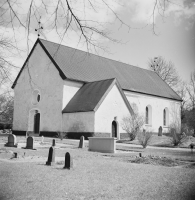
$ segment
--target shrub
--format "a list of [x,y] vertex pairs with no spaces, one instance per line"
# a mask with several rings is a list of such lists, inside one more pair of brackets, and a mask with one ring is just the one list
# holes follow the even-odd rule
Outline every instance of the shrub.
[[12,124],[0,122],[0,130],[7,129],[12,129]]
[[122,129],[126,131],[127,132],[130,139],[130,141],[134,140],[137,135],[137,134],[143,125],[144,123],[144,117],[139,114],[137,109],[135,105],[133,103],[132,107],[134,111],[134,114],[132,115],[128,115],[130,116],[123,117],[121,124]]
[[139,133],[138,135],[138,139],[139,143],[144,147],[142,148],[146,148],[149,144],[151,140],[152,136],[152,132],[146,132],[144,129],[144,131]]
[[173,146],[178,146],[182,144],[186,141],[187,137],[186,135],[182,133],[183,134],[177,133],[176,133],[175,129],[172,128],[171,131],[171,144],[175,145]]

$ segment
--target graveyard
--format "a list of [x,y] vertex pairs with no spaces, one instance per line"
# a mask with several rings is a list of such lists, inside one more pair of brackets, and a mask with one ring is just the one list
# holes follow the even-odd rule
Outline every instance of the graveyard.
[[41,137],[10,136],[11,140],[6,136],[1,136],[0,139],[0,200],[12,199],[16,200],[23,199],[98,199],[195,199],[195,172],[195,150],[193,151],[189,148],[166,148],[151,146],[144,149],[138,144],[115,143],[115,153],[108,153],[93,151],[89,149],[89,141],[83,139],[79,140],[61,139],[57,138]]

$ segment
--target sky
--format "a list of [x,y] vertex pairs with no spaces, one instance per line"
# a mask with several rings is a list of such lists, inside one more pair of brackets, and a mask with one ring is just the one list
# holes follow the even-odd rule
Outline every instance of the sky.
[[[168,61],[172,61],[182,80],[187,81],[190,79],[190,74],[195,68],[195,0],[173,0],[167,5],[164,14],[160,8],[162,4],[158,4],[154,13],[154,18],[151,17],[156,0],[109,0],[105,1],[99,0],[91,0],[94,7],[87,5],[80,5],[84,1],[71,0],[70,3],[74,11],[80,18],[88,20],[88,25],[99,28],[106,32],[109,31],[109,37],[118,40],[114,42],[95,33],[90,35],[95,43],[103,47],[94,52],[93,48],[88,49],[93,53],[96,53],[101,56],[147,69],[149,59],[160,56],[164,57]],[[57,34],[53,23],[56,16],[51,14],[56,4],[50,0],[44,0],[50,6],[48,11],[50,14],[45,13],[40,0],[34,0],[34,7],[39,8],[39,12],[36,13],[37,18],[41,17],[40,21],[43,28],[40,38],[59,43],[86,51],[86,44],[83,38],[79,41],[79,32],[74,23],[63,37],[63,42],[59,37],[65,31],[64,19],[62,15],[63,11],[59,9],[59,19],[57,28],[58,34]],[[15,65],[21,67],[37,38],[37,33],[34,29],[39,27],[36,19],[32,17],[29,28],[29,33],[19,23],[16,18],[12,25],[0,24],[0,35],[12,38],[13,41],[21,51],[16,51],[13,57],[11,58]],[[19,13],[20,21],[26,23],[26,15],[31,1],[27,0],[18,6],[12,6]],[[153,21],[155,28],[155,34],[152,28]],[[13,81],[16,76],[17,71],[13,75]],[[5,13],[4,20],[8,18]],[[22,3],[22,0],[17,1]]]

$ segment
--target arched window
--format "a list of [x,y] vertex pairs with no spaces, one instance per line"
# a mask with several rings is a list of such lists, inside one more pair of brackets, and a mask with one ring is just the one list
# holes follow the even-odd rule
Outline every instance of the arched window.
[[152,123],[152,108],[149,104],[147,107],[146,105],[145,114],[145,124],[151,125]]
[[145,123],[148,124],[149,124],[149,114],[148,107],[146,107],[146,114]]
[[164,108],[163,113],[163,125],[166,126],[166,110]]
[[169,114],[168,109],[169,108],[165,108],[163,111],[163,126],[168,126],[169,116],[168,112]]

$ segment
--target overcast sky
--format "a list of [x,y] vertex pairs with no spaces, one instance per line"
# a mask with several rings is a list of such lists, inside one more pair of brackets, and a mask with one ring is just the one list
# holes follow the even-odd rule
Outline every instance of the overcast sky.
[[[98,36],[94,36],[97,41],[108,49],[105,52],[100,49],[98,50],[99,55],[143,68],[147,68],[148,59],[159,56],[163,56],[166,60],[170,60],[174,63],[177,70],[182,79],[186,81],[190,79],[190,74],[195,68],[195,0],[175,0],[171,1],[178,4],[170,4],[166,9],[165,16],[163,19],[156,11],[154,16],[155,24],[155,31],[156,35],[153,33],[152,26],[149,25],[152,21],[151,15],[154,7],[154,0],[132,0],[114,1],[108,0],[112,9],[126,24],[130,25],[131,29],[129,30],[125,25],[121,26],[121,24],[115,17],[111,11],[106,8],[105,4],[98,5],[96,12],[92,9],[85,8],[85,18],[103,23],[108,22],[107,24],[104,24],[104,28],[109,31],[111,37],[121,42],[117,43],[114,43],[105,38],[103,39]],[[6,26],[8,27],[1,26],[0,32],[7,36],[14,38],[13,35],[16,37],[18,48],[24,50],[23,53],[14,57],[15,64],[22,66],[27,56],[28,51],[27,47],[27,43],[29,44],[29,48],[31,48],[37,38],[37,33],[33,30],[38,27],[37,22],[32,20],[30,27],[30,33],[28,43],[26,37],[27,34],[23,28],[16,24],[14,35],[12,27]],[[60,41],[55,31],[51,29],[49,22],[52,18],[47,18],[42,12],[41,20],[43,28],[44,26],[43,32],[47,40],[56,42]],[[86,46],[82,42],[78,44],[78,37],[75,31],[69,30],[68,34],[64,36],[63,44],[76,48],[86,50]],[[83,17],[82,7],[76,0],[72,1],[72,6],[75,6],[77,14],[81,17]],[[26,2],[21,4],[19,9],[21,14],[26,13],[30,1],[24,1]],[[59,31],[63,31],[65,26],[59,26]],[[39,0],[36,0],[37,6],[39,6]],[[41,37],[44,39],[43,34]],[[123,3],[123,6],[119,5]]]

